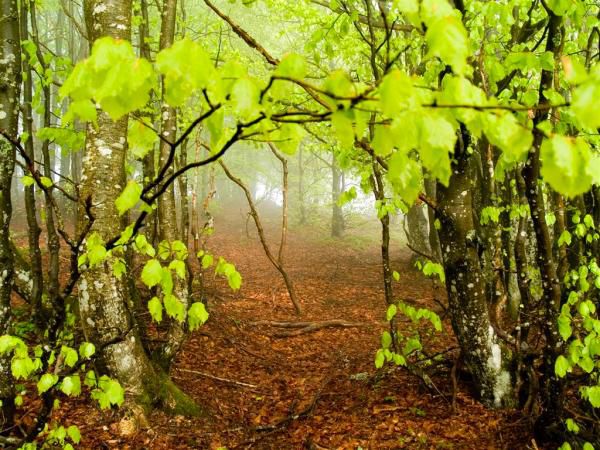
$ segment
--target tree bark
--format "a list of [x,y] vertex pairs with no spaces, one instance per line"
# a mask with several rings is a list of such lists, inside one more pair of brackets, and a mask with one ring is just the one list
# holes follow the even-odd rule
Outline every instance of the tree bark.
[[[159,405],[168,410],[188,414],[199,414],[199,408],[176,387],[164,373],[153,366],[142,345],[134,319],[128,307],[125,279],[114,276],[109,260],[98,266],[84,271],[81,276],[78,287],[82,327],[87,340],[95,344],[97,348],[103,348],[99,356],[98,369],[117,379],[126,388],[127,400],[147,408]],[[97,232],[105,241],[120,233],[120,220],[114,202],[125,182],[124,164],[126,151],[127,117],[114,121],[104,112],[98,111],[97,126],[87,124],[86,151],[80,192],[83,199],[91,199],[94,220],[91,232]],[[87,30],[93,41],[103,35],[119,39],[130,40],[131,0],[87,0],[85,4]],[[81,214],[80,224],[89,219]],[[113,339],[117,341],[109,346],[104,345]]]
[[[38,317],[41,306],[43,283],[43,273],[40,240],[41,229],[38,223],[35,195],[35,187],[33,184],[25,188],[25,204],[28,228],[29,262],[29,271],[25,272],[31,286],[29,299],[34,316]],[[24,143],[24,148],[30,159],[35,160],[33,136],[33,114],[32,109],[33,87],[33,72],[30,66],[28,58],[22,58],[22,69],[26,77],[23,84],[23,129],[32,137]],[[23,40],[28,38],[28,2],[22,2],[20,20],[21,36]]]
[[[18,130],[19,95],[21,76],[20,40],[19,25],[19,13],[17,0],[0,0],[2,15],[0,22],[0,129],[13,138],[17,138]],[[12,214],[11,185],[15,162],[15,148],[0,136],[0,335],[8,334],[11,316],[11,307],[10,303],[14,272],[13,259],[10,242],[10,223]],[[0,408],[0,431],[8,428],[12,423],[14,412],[14,393],[10,365],[10,358],[7,354],[0,357],[0,400],[2,404]]]
[[339,206],[338,201],[341,194],[341,172],[336,160],[335,153],[332,152],[331,172],[332,174],[332,208],[331,231],[331,237],[341,237],[345,228],[343,212],[341,207]]
[[513,405],[512,375],[506,368],[506,355],[489,317],[486,285],[483,277],[480,256],[481,251],[473,215],[473,187],[469,167],[469,156],[466,152],[468,135],[462,126],[461,138],[457,144],[451,177],[447,187],[438,182],[436,217],[441,222],[443,231],[440,235],[440,239],[452,325],[460,346],[465,362],[471,373],[483,404],[492,407],[500,407]]
[[[158,199],[158,226],[160,234],[160,239],[170,243],[176,240],[180,240],[182,235],[181,231],[185,222],[183,215],[181,222],[182,228],[178,227],[175,191],[175,186],[173,183]],[[174,319],[170,319],[165,343],[156,352],[154,357],[157,362],[164,370],[168,370],[185,339],[185,322],[179,322]],[[172,47],[174,41],[176,20],[177,0],[164,0],[162,10],[162,16],[160,40],[160,50]],[[177,113],[175,109],[167,104],[164,99],[164,83],[163,86],[163,96],[161,111],[161,134],[171,142],[175,142],[177,134]],[[173,295],[184,305],[186,312],[189,304],[189,294],[187,282],[175,275],[173,282]],[[175,150],[167,143],[161,140],[160,149],[160,164],[161,170],[168,163],[171,152]],[[166,176],[172,175],[174,159],[166,172]],[[180,152],[185,150],[180,148]]]

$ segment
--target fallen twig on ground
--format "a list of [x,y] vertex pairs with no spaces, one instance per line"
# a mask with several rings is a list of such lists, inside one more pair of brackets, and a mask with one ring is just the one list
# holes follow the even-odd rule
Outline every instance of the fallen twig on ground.
[[257,385],[224,378],[218,377],[213,375],[198,371],[188,369],[176,368],[177,371],[195,374],[218,381],[236,385],[239,386],[251,388],[257,388]]
[[318,322],[290,322],[268,321],[258,321],[249,323],[249,325],[258,326],[263,326],[263,325],[280,328],[294,329],[291,331],[285,331],[277,332],[272,335],[275,337],[290,337],[312,332],[325,328],[352,328],[365,326],[365,323],[355,323],[337,319]]

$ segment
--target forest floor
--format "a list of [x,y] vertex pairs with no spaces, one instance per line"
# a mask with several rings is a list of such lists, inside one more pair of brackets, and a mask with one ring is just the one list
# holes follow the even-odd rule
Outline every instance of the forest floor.
[[[65,401],[55,417],[66,425],[75,424],[81,428],[82,448],[99,449],[340,449],[506,449],[535,448],[528,430],[528,419],[513,411],[490,411],[479,405],[471,393],[469,381],[459,377],[456,393],[456,412],[450,406],[454,392],[449,370],[457,353],[448,318],[444,318],[444,331],[426,342],[426,352],[444,353],[448,363],[431,372],[435,388],[427,388],[422,380],[405,369],[388,366],[378,371],[374,366],[374,355],[380,344],[381,332],[387,328],[376,228],[372,222],[364,227],[372,237],[368,239],[360,226],[340,240],[326,238],[327,232],[306,228],[294,229],[288,239],[286,262],[305,311],[300,318],[295,316],[280,276],[266,258],[250,223],[250,238],[246,234],[242,220],[236,226],[216,220],[216,233],[208,239],[208,249],[234,263],[244,278],[241,291],[234,293],[209,271],[205,279],[205,291],[210,317],[207,323],[190,336],[171,373],[178,385],[208,410],[210,417],[193,419],[156,412],[149,417],[148,426],[132,433],[118,411],[99,411],[83,398]],[[393,250],[393,268],[401,274],[394,286],[396,297],[416,306],[429,307],[443,315],[444,294],[410,264],[410,253]],[[276,334],[290,330],[255,323],[262,321],[322,321],[338,319],[362,325],[355,328],[327,328],[293,337],[281,337]],[[277,236],[277,227],[266,227],[272,236]],[[400,331],[411,325],[407,322],[399,321]]]

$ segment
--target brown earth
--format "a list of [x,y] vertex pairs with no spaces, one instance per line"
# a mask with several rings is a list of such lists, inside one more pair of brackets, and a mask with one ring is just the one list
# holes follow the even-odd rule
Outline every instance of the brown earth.
[[[246,236],[243,223],[234,227],[217,220],[215,233],[208,241],[209,250],[235,263],[243,278],[242,289],[235,294],[209,271],[205,272],[205,296],[210,314],[210,320],[190,337],[172,372],[172,376],[182,388],[210,412],[209,419],[189,419],[156,412],[149,417],[149,424],[140,430],[131,429],[118,411],[99,411],[83,398],[65,401],[55,417],[65,425],[75,424],[81,428],[82,448],[99,449],[419,449],[503,449],[536,448],[528,431],[528,420],[514,411],[490,411],[479,405],[471,393],[468,380],[459,378],[455,412],[450,408],[453,392],[450,369],[457,352],[448,319],[444,318],[444,332],[425,340],[428,354],[443,353],[444,362],[428,369],[435,386],[428,388],[421,379],[403,368],[387,367],[379,371],[374,368],[374,356],[379,345],[381,332],[387,328],[375,224],[366,224],[355,229],[343,240],[321,238],[327,233],[313,228],[297,228],[289,237],[286,260],[304,309],[302,318],[295,317],[281,278],[266,258],[253,232]],[[410,253],[395,250],[393,267],[401,274],[394,291],[397,297],[416,306],[429,307],[443,315],[444,294],[410,264]],[[354,328],[328,328],[294,337],[278,337],[274,335],[287,330],[252,323],[259,321],[321,321],[339,318],[362,326]],[[400,331],[411,329],[407,320],[399,323]]]

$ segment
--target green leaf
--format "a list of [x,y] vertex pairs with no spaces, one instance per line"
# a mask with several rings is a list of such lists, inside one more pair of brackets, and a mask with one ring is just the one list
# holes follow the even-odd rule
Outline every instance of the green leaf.
[[78,396],[81,392],[81,381],[79,375],[76,374],[74,375],[64,377],[61,383],[61,388],[60,386],[61,391],[67,395],[72,396]]
[[574,8],[576,2],[572,0],[547,0],[547,4],[554,14],[558,16],[563,16],[565,15]]
[[115,120],[132,111],[143,108],[148,103],[150,91],[155,82],[155,75],[151,64],[146,60],[136,58],[132,45],[127,40],[118,40],[108,37],[103,37],[95,41],[90,57],[77,65],[60,89],[60,96],[69,96],[75,101],[70,104],[67,116],[70,120],[75,116],[79,116],[85,120],[95,120],[95,110],[92,99]]
[[381,346],[383,349],[387,349],[391,347],[392,343],[392,338],[389,332],[385,331],[384,331],[381,336]]
[[352,148],[354,144],[354,132],[352,118],[350,112],[345,110],[336,110],[331,116],[331,124],[338,140],[343,148]]
[[37,388],[39,395],[47,391],[53,387],[58,381],[58,376],[54,374],[46,373],[42,375],[37,383]]
[[98,388],[92,392],[92,397],[98,401],[101,409],[105,409],[109,408],[113,405],[119,405],[123,404],[125,391],[117,381],[109,378],[104,374],[98,381]]
[[122,215],[129,210],[135,206],[140,199],[142,191],[142,187],[135,180],[130,180],[127,184],[125,188],[115,201],[115,204],[117,208],[119,215]]
[[385,362],[385,356],[384,351],[383,349],[379,349],[376,354],[375,359],[375,367],[379,369],[380,368],[382,368]]
[[84,342],[80,345],[79,350],[79,354],[82,358],[86,359],[89,358],[94,355],[95,351],[95,345],[89,342]]
[[164,296],[164,305],[167,315],[181,322],[185,321],[186,312],[184,304],[176,297],[171,294]]
[[205,254],[202,256],[201,263],[202,269],[206,269],[212,266],[214,259],[213,255],[209,254]]
[[24,187],[28,187],[34,185],[35,183],[35,182],[34,178],[28,175],[24,175],[21,179],[21,181]]
[[96,231],[90,235],[86,241],[87,254],[87,258],[89,262],[90,267],[94,267],[100,264],[106,259],[107,255],[107,251],[105,247],[102,239],[98,233]]
[[452,67],[453,71],[458,74],[462,74],[466,72],[468,67],[466,59],[469,54],[468,41],[468,35],[460,19],[454,15],[450,15],[437,20],[428,27],[425,37],[429,48],[427,57],[437,56]]
[[260,90],[254,81],[248,77],[244,77],[237,80],[234,84],[231,91],[231,102],[235,112],[243,118],[248,118],[259,113],[259,100]]
[[72,367],[77,363],[78,359],[79,359],[78,354],[73,348],[63,345],[61,348],[61,354],[64,358],[64,362],[67,366]]
[[142,282],[147,286],[151,287],[155,286],[161,282],[163,278],[163,269],[160,263],[157,259],[151,259],[147,261],[142,270],[141,277]]
[[558,240],[558,245],[559,247],[565,245],[565,243],[568,247],[572,242],[572,238],[571,234],[568,230],[564,230],[561,234]]
[[242,280],[242,278],[239,272],[235,271],[227,275],[228,283],[231,289],[235,291],[239,290],[241,286]]
[[598,114],[597,103],[599,97],[600,99],[600,70],[597,70],[598,74],[596,77],[592,77],[574,90],[571,105],[572,110],[582,125],[591,129],[595,129],[600,127],[600,114]]
[[540,156],[542,161],[541,173],[545,180],[557,191],[569,197],[574,197],[583,193],[589,190],[592,184],[593,178],[589,171],[589,165],[591,158],[591,154],[589,144],[583,139],[579,138],[575,138],[559,135],[555,135],[549,139],[545,139],[541,147],[541,152]]
[[128,137],[127,136],[128,150],[138,159],[143,159],[154,146],[158,138],[156,132],[151,129],[151,124],[146,123],[145,119],[129,120]]
[[80,431],[78,427],[74,425],[72,425],[67,428],[67,434],[73,443],[77,444],[81,441],[81,436]]
[[579,433],[580,429],[573,419],[569,418],[564,422],[566,422],[567,430],[576,434]]
[[567,372],[568,371],[569,371],[571,367],[569,362],[563,355],[559,355],[555,362],[555,371],[556,375],[562,378],[566,376]]
[[413,204],[421,191],[422,179],[422,172],[420,166],[415,161],[410,158],[403,151],[396,151],[391,155],[388,166],[387,178],[391,183],[395,191],[402,199],[405,203],[409,205]]
[[153,320],[157,322],[161,322],[163,317],[162,312],[163,314],[163,308],[162,303],[159,298],[155,297],[153,297],[148,303],[148,308],[150,313]]
[[397,313],[397,306],[394,304],[392,304],[388,306],[386,313],[386,320],[389,321],[393,318],[394,318]]
[[592,386],[594,387],[589,387],[585,388],[585,394],[588,400],[592,405],[595,408],[600,408],[600,386]]
[[174,270],[178,277],[182,280],[186,278],[186,266],[184,261],[180,260],[173,260],[169,265],[169,269]]
[[188,311],[188,323],[190,331],[193,331],[203,324],[208,320],[209,316],[204,304],[200,302],[194,302],[191,306]]
[[276,75],[297,79],[303,79],[306,75],[306,62],[304,58],[300,55],[292,53],[284,56],[278,66],[275,72]]
[[559,318],[558,319],[558,326],[559,332],[563,340],[566,341],[572,334],[571,321],[570,317],[564,314],[560,314]]
[[401,113],[408,108],[416,103],[415,90],[412,81],[409,76],[397,69],[394,69],[384,76],[379,88],[379,93],[380,103],[383,114],[389,117],[393,117]]
[[26,356],[22,357],[14,357],[11,362],[11,372],[14,377],[18,379],[25,379],[29,377],[31,373],[35,370],[35,366],[33,360]]
[[493,114],[486,114],[484,124],[484,132],[490,143],[496,146],[502,150],[502,159],[506,164],[511,165],[523,161],[526,157],[533,143],[533,136],[530,130],[519,124],[514,115],[509,113],[499,115]]
[[186,38],[175,43],[169,48],[159,52],[156,58],[157,68],[165,77],[165,98],[170,105],[175,107],[183,105],[186,100],[199,90],[215,84],[218,80],[218,74],[209,55],[198,43]]

